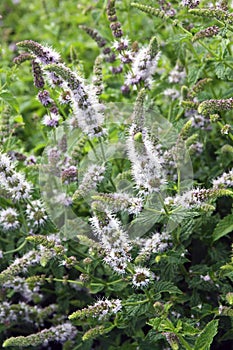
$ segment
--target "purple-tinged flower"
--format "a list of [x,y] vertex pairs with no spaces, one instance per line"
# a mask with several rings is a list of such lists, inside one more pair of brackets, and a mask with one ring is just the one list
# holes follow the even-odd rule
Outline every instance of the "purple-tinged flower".
[[167,88],[169,89],[164,90],[164,96],[171,98],[171,100],[175,100],[179,98],[180,96],[180,92],[178,90],[171,88]]
[[128,49],[129,45],[129,39],[127,38],[121,38],[118,42],[117,40],[115,41],[114,42],[112,47],[116,50],[120,52]]
[[56,114],[52,113],[51,112],[48,116],[48,114],[43,117],[42,124],[44,124],[46,126],[53,128],[58,126],[59,124],[60,116]]
[[48,65],[46,64],[56,63],[60,62],[60,55],[53,49],[49,47],[45,46],[42,45],[34,41],[30,40],[27,40],[17,43],[18,46],[26,48],[35,55],[38,61],[43,64]]
[[50,96],[49,92],[46,90],[42,90],[44,91],[40,91],[38,94],[38,99],[41,103],[42,105],[46,107],[52,103],[53,101],[53,100]]
[[71,101],[71,92],[68,90],[66,90],[62,92],[61,93],[59,97],[59,102],[62,104],[69,104]]
[[152,77],[155,72],[157,68],[158,61],[160,57],[160,52],[158,52],[158,46],[157,41],[154,36],[149,43],[148,47],[144,47],[139,50],[134,56],[130,56],[130,59],[132,59],[132,63],[131,70],[127,75],[125,81],[125,85],[128,86],[132,85],[136,85],[143,81],[146,87],[150,87],[152,81]]
[[200,1],[198,0],[182,0],[181,3],[182,6],[187,7],[191,9],[195,8],[199,5]]
[[77,176],[78,172],[76,166],[72,165],[67,167],[61,172],[62,183],[69,184],[70,182],[74,182],[77,181]]
[[40,89],[44,87],[45,84],[41,68],[39,64],[36,60],[32,60],[32,70],[34,78],[34,83],[36,87]]
[[184,80],[186,76],[186,74],[184,70],[177,64],[176,65],[173,70],[170,71],[168,79],[169,83],[182,83]]

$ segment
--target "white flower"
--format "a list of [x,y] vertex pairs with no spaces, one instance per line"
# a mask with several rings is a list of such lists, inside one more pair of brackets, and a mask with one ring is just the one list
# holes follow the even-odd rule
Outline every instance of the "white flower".
[[146,256],[148,259],[152,253],[160,253],[164,251],[168,248],[171,243],[170,242],[171,239],[168,233],[164,232],[160,233],[156,232],[158,233],[155,233],[149,238],[142,240],[141,244],[142,244],[143,247],[141,249],[139,255]]
[[178,90],[171,88],[167,88],[169,89],[164,90],[164,96],[166,96],[172,99],[173,100],[174,100],[180,97],[180,92]]
[[26,214],[29,221],[32,225],[32,226],[36,228],[44,225],[48,218],[48,217],[41,201],[39,200],[35,200],[33,201],[27,205]]
[[127,142],[128,156],[132,164],[132,174],[134,178],[137,187],[140,191],[140,193],[151,193],[160,191],[161,187],[162,186],[167,183],[165,174],[162,167],[164,160],[159,154],[149,137],[148,132],[146,128],[143,129],[141,133],[142,142],[135,141],[135,137],[137,134],[137,126],[133,123],[129,130],[129,136]]
[[149,48],[147,47],[142,47],[137,53],[132,59],[133,59],[132,67],[131,68],[131,72],[127,74],[125,84],[128,85],[135,85],[139,83],[140,81],[144,81],[145,85],[149,87],[150,87],[152,81],[152,77],[155,72],[157,68],[158,61],[160,57],[160,52],[158,52],[156,56],[152,58],[149,53]]
[[2,230],[7,231],[14,230],[20,227],[20,224],[18,220],[18,216],[19,216],[16,210],[12,208],[8,208],[0,211],[0,226],[4,229]]
[[154,275],[149,269],[141,267],[136,267],[135,269],[135,273],[133,276],[132,280],[133,286],[135,286],[137,288],[142,288],[147,287],[150,282],[151,278],[155,277],[154,276]]
[[225,172],[220,176],[212,181],[213,185],[213,187],[217,189],[220,188],[233,187],[233,169],[232,169],[228,171],[230,172]]
[[207,274],[208,275],[200,275],[200,278],[204,281],[206,282],[211,281],[211,277]]
[[105,167],[94,164],[89,166],[86,170],[85,174],[79,186],[78,190],[74,193],[73,200],[74,200],[80,197],[84,197],[89,194],[90,194],[90,192],[96,189],[98,183],[100,183],[104,178]]
[[176,65],[173,70],[171,70],[169,75],[168,80],[170,83],[179,83],[183,82],[184,78],[185,80],[186,75],[185,71],[180,68],[179,65]]

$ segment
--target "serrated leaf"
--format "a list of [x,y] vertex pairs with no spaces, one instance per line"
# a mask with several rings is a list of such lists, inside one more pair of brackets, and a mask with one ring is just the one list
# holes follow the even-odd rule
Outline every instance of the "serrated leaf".
[[133,296],[127,299],[126,302],[125,308],[127,312],[127,316],[132,317],[138,317],[141,315],[148,315],[149,310],[151,306],[151,305],[146,298],[145,300],[145,295],[133,295]]
[[182,294],[182,291],[172,283],[170,282],[160,281],[155,284],[155,290],[154,288],[155,293],[159,293],[166,292],[170,294]]
[[91,283],[89,287],[89,292],[92,294],[96,294],[104,289],[104,285],[103,285],[99,283]]
[[204,64],[200,67],[199,63],[198,65],[196,64],[194,64],[190,66],[188,73],[188,82],[191,84],[195,84],[201,76],[202,73],[205,68],[205,66]]
[[146,323],[151,326],[156,330],[157,330],[162,320],[160,317],[156,317],[156,318],[151,319]]
[[202,331],[196,341],[195,344],[194,350],[209,350],[214,337],[217,333],[218,328],[218,324],[219,320],[211,320]]
[[213,235],[213,242],[217,241],[219,239],[224,236],[233,231],[233,214],[230,214],[222,219],[217,225],[214,230]]

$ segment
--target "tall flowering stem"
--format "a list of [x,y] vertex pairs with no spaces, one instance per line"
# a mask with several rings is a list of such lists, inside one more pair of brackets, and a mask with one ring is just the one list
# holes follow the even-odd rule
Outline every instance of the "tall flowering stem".
[[198,106],[198,112],[205,115],[211,114],[215,112],[222,111],[230,110],[233,109],[233,98],[228,98],[230,99],[222,99],[218,100],[212,99],[204,101]]
[[89,93],[87,87],[85,87],[83,82],[79,76],[63,64],[53,64],[45,67],[44,69],[54,73],[62,78],[66,86],[69,90],[71,94],[71,98],[72,106],[74,114],[74,118],[77,122],[77,123],[84,133],[88,134],[89,137],[102,136],[105,132],[101,125],[102,125],[104,120],[103,109],[103,105],[100,104],[95,93],[94,95],[91,90]]
[[12,346],[16,346],[25,347],[32,346],[34,347],[39,345],[48,346],[49,341],[54,341],[58,343],[63,343],[67,340],[72,339],[76,336],[77,332],[76,327],[72,326],[70,322],[66,322],[66,323],[46,329],[42,330],[41,332],[24,337],[25,336],[14,337],[7,339],[3,344],[4,348]]
[[154,16],[167,19],[168,17],[165,11],[157,9],[153,7],[145,5],[138,3],[133,2],[132,1],[131,6],[136,8],[148,14],[154,15]]
[[107,11],[108,19],[110,22],[110,27],[115,38],[119,38],[123,36],[123,33],[120,22],[118,20],[116,13],[115,4],[115,0],[108,0],[107,7]]
[[197,9],[190,9],[189,12],[197,16],[210,18],[214,18],[221,21],[226,22],[227,22],[232,25],[233,21],[233,14],[218,8],[219,9],[211,9],[203,8],[199,9],[199,8]]

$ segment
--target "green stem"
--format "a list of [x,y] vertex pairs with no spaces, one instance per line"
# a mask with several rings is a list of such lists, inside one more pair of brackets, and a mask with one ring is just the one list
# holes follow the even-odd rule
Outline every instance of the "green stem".
[[18,248],[5,252],[2,253],[5,255],[17,252],[21,250],[27,243],[27,240],[24,240],[24,241]]
[[88,142],[91,147],[92,150],[97,160],[99,160],[99,158],[97,154],[94,146],[91,140],[89,139],[88,138]]
[[122,303],[123,306],[138,305],[146,303],[150,301],[149,298],[139,301],[135,302],[130,302]]
[[180,190],[181,180],[181,172],[179,166],[177,169],[177,190],[178,194],[180,194]]
[[163,198],[159,192],[158,195],[158,196],[161,203],[164,209],[166,214],[169,215],[169,212],[166,205],[165,204]]
[[60,282],[64,283],[65,282],[76,284],[82,286],[83,286],[83,282],[79,281],[70,280],[66,279],[52,278],[53,279],[49,278],[45,278],[43,279],[49,282],[52,280],[53,281]]

